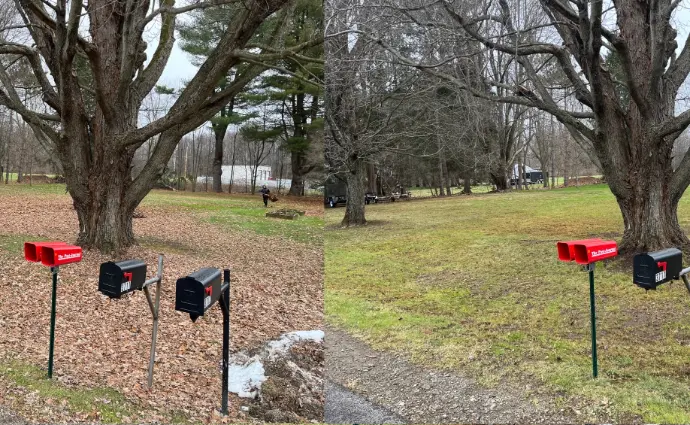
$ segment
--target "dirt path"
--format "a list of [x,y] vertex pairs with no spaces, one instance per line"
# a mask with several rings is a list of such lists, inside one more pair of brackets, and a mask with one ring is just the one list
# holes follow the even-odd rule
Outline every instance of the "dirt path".
[[[571,413],[555,407],[548,400],[528,398],[518,390],[504,386],[494,389],[484,388],[473,380],[444,371],[428,370],[410,363],[401,356],[371,349],[368,345],[340,330],[328,328],[326,332],[326,375],[328,379],[395,413],[411,423],[574,423],[578,421]],[[347,418],[341,418],[340,423],[358,423]],[[332,398],[327,403],[327,410],[337,408],[328,405]]]

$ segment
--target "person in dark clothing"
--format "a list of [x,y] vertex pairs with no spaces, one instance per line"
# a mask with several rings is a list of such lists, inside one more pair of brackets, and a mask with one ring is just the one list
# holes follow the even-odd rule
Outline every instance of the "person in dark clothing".
[[265,206],[267,208],[270,195],[270,191],[264,184],[260,192],[262,194],[263,200]]

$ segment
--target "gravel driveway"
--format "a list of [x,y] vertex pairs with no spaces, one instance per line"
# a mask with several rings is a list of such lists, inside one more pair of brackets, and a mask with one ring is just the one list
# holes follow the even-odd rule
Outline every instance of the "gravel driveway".
[[[342,386],[411,423],[543,423],[560,424],[581,422],[571,412],[555,407],[549,400],[529,398],[516,389],[503,386],[493,389],[484,388],[475,381],[452,373],[427,369],[410,363],[401,356],[391,353],[372,350],[368,345],[342,331],[328,328],[326,332],[326,373],[327,379]],[[370,420],[351,421],[348,423],[381,423],[379,416],[372,416]],[[327,405],[333,400],[327,398],[325,409],[333,411],[334,407]]]
[[340,385],[327,381],[325,387],[325,422],[329,424],[402,424],[406,423],[403,419],[388,410],[369,401],[365,398],[348,390]]

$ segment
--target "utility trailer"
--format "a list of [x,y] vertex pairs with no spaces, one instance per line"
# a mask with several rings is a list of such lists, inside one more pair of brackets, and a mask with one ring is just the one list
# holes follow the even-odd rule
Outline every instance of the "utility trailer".
[[324,188],[324,203],[331,208],[335,208],[337,206],[346,204],[347,200],[347,185],[344,179],[334,175],[332,175],[326,180]]
[[530,185],[533,184],[543,184],[544,180],[544,174],[541,170],[537,170],[525,165],[524,173],[522,173],[518,170],[519,166],[516,164],[514,167],[513,172],[510,179],[510,186],[517,186],[517,180],[519,175],[522,175],[522,183]]

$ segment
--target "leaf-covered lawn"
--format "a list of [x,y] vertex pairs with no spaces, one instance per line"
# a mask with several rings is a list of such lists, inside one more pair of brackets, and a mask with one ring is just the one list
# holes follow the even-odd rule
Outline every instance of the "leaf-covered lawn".
[[[576,265],[557,262],[555,241],[593,237],[621,239],[622,219],[615,200],[605,185],[556,190],[504,193],[369,206],[367,210],[368,226],[342,230],[338,225],[344,210],[326,210],[325,261],[326,314],[329,321],[358,335],[377,347],[406,353],[417,362],[472,374],[488,385],[498,386],[505,379],[524,385],[527,391],[547,391],[565,407],[575,405],[583,421],[599,421],[612,418],[618,422],[690,423],[690,298],[682,283],[673,283],[649,293],[633,285],[630,273],[622,271],[621,265],[597,265],[596,281],[599,364],[600,379],[591,379],[588,278]],[[681,225],[690,232],[690,199],[685,197],[679,207]]]
[[[311,240],[322,232],[322,199],[280,200],[275,209],[287,204],[307,211],[306,220],[286,223],[258,216],[263,207],[260,197],[217,195],[155,191],[139,207],[146,217],[134,220],[134,231],[140,243],[118,259],[137,258],[147,261],[149,276],[155,275],[158,252],[165,254],[163,289],[153,391],[145,389],[150,343],[151,319],[144,294],[138,291],[119,300],[110,300],[97,292],[98,265],[112,259],[97,252],[86,252],[81,263],[61,267],[58,294],[54,382],[42,381],[47,362],[51,283],[48,269],[23,260],[23,241],[52,239],[74,242],[77,234],[77,217],[63,185],[0,186],[0,368],[0,403],[33,421],[70,422],[81,421],[128,422],[200,422],[221,420],[213,410],[220,408],[220,369],[222,318],[218,307],[193,324],[185,314],[174,312],[175,280],[201,267],[232,268],[231,350],[250,348],[290,330],[322,329],[323,293],[322,282],[323,247]],[[240,400],[230,397],[231,419],[242,419]],[[256,226],[262,220],[265,232]]]

